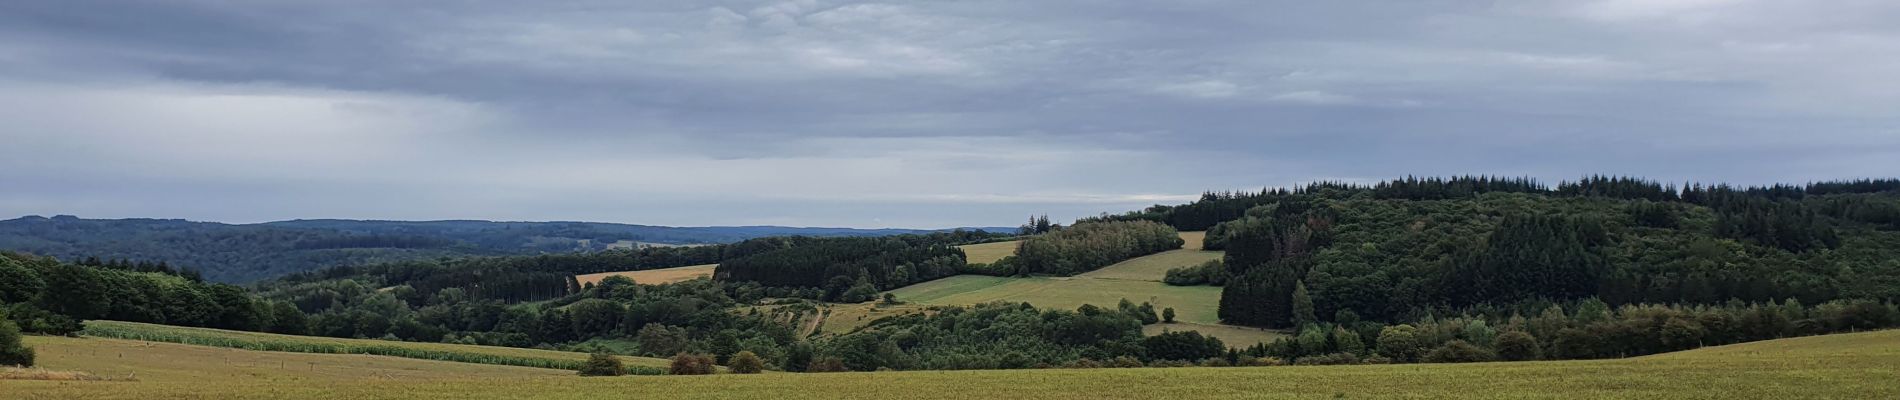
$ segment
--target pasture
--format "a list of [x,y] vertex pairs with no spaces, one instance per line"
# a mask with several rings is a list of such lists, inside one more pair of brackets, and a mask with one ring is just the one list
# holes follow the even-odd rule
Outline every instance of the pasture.
[[215,399],[282,398],[356,400],[425,398],[516,399],[668,398],[673,399],[942,399],[1003,398],[1033,400],[1124,398],[1345,398],[1350,399],[1453,398],[1772,399],[1805,398],[1871,399],[1900,397],[1894,377],[1900,375],[1900,331],[1879,331],[1748,343],[1630,359],[1507,363],[1218,368],[1161,368],[1060,370],[954,371],[683,376],[579,377],[565,371],[414,360],[373,356],[276,353],[118,340],[31,337],[26,342],[39,348],[47,368],[90,372],[105,376],[136,376],[138,381],[5,381],[0,386],[9,399]]
[[711,276],[718,264],[705,264],[690,266],[648,270],[609,272],[577,275],[575,279],[582,284],[597,283],[609,276],[622,276],[632,279],[637,283],[651,285],[672,283]]

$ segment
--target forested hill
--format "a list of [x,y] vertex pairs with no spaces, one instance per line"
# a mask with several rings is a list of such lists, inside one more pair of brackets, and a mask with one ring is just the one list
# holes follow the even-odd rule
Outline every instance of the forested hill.
[[1226,282],[1219,316],[1228,323],[1293,328],[1343,320],[1403,321],[1470,312],[1499,316],[1532,315],[1547,306],[1589,300],[1616,306],[1635,304],[1717,305],[1793,301],[1810,304],[1841,300],[1900,301],[1900,180],[1862,180],[1745,188],[1694,184],[1681,187],[1630,178],[1593,177],[1550,187],[1529,179],[1461,177],[1395,180],[1372,185],[1322,183],[1289,190],[1268,190],[1256,193],[1211,193],[1191,205],[1165,206],[1100,219],[1158,221],[1186,230],[1208,229],[1206,249],[1225,249]]
[[[173,268],[196,270],[210,281],[240,283],[327,267],[470,256],[555,254],[592,251],[639,245],[672,245],[731,243],[753,238],[795,235],[826,237],[881,236],[930,231],[911,229],[812,228],[768,226],[708,227],[674,227],[582,222],[402,221],[300,220],[250,224],[229,224],[168,219],[85,219],[69,216],[44,217],[29,216],[0,222],[0,249],[77,261],[92,257],[167,264]],[[988,228],[992,230],[1011,230],[1015,228]]]

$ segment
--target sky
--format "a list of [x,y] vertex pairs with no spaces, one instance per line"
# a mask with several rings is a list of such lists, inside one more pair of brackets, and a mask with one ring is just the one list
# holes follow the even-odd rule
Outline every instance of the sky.
[[1760,184],[1894,175],[1900,168],[1900,2],[1889,0],[1119,1],[383,1],[379,0],[165,1],[9,0],[0,8],[0,215],[175,218],[242,223],[300,218],[570,220],[683,226],[755,225],[924,228],[1011,225],[1040,213],[1059,220],[1186,202],[1209,190],[1255,190],[1321,180],[1368,182],[1409,175],[1480,174],[1535,177],[1551,182],[1594,174],[1632,175],[1661,180]]

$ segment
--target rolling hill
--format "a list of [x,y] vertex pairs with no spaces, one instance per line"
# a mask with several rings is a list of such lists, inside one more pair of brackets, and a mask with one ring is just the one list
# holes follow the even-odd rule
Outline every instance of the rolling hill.
[[[169,219],[86,219],[70,216],[29,216],[0,221],[0,250],[23,252],[71,261],[88,257],[169,263],[173,267],[194,269],[213,282],[242,283],[330,266],[357,265],[451,257],[521,255],[581,252],[639,245],[672,245],[730,243],[753,238],[777,236],[876,236],[933,232],[919,229],[872,229],[754,226],[706,227],[674,227],[588,222],[505,222],[470,220],[434,221],[376,221],[325,219],[281,221],[256,224],[230,224]],[[1010,228],[976,228],[980,229],[1014,231]]]

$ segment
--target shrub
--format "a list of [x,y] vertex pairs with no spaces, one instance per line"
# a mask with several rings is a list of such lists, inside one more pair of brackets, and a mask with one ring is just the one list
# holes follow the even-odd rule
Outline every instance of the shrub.
[[1171,307],[1168,307],[1163,309],[1162,315],[1163,321],[1167,323],[1174,323],[1176,315],[1175,309]]
[[1498,357],[1490,351],[1476,346],[1462,340],[1452,340],[1429,352],[1425,355],[1422,361],[1430,363],[1459,363],[1493,361]]
[[716,368],[713,357],[709,355],[697,354],[679,353],[671,359],[669,374],[674,375],[706,375],[713,374]]
[[809,366],[804,370],[807,372],[821,373],[826,372],[845,372],[849,370],[845,366],[843,359],[833,356],[825,356],[813,359]]
[[585,362],[577,373],[582,376],[617,376],[624,375],[626,371],[625,367],[619,359],[611,354],[603,353],[592,353],[586,363]]
[[1378,353],[1385,356],[1401,362],[1412,359],[1418,352],[1419,344],[1416,337],[1415,328],[1409,325],[1401,324],[1384,328],[1379,335],[1377,342]]
[[1149,357],[1155,360],[1199,360],[1222,355],[1228,349],[1219,339],[1211,336],[1204,336],[1196,331],[1180,331],[1178,332],[1165,332],[1158,335],[1147,337],[1142,340],[1142,345]]
[[32,367],[35,363],[35,351],[22,345],[20,328],[4,315],[0,313],[0,366],[16,365],[23,367]]
[[1108,361],[1105,366],[1111,368],[1139,368],[1145,365],[1137,358],[1130,356],[1118,356]]
[[1248,366],[1252,367],[1271,366],[1281,366],[1286,364],[1283,360],[1273,357],[1255,357],[1246,355],[1242,355],[1236,363],[1235,361],[1235,366]]
[[1158,368],[1167,368],[1190,367],[1197,366],[1194,362],[1182,360],[1156,360],[1149,363],[1147,367]]
[[1520,331],[1509,331],[1498,336],[1496,340],[1497,355],[1503,360],[1512,361],[1521,361],[1536,360],[1541,358],[1541,345],[1533,335]]
[[750,351],[740,351],[732,357],[729,367],[732,372],[742,374],[752,374],[761,373],[764,368],[764,361],[756,354]]
[[1341,352],[1322,355],[1301,357],[1294,361],[1294,365],[1346,365],[1357,364],[1361,361],[1358,356],[1354,354]]
[[1004,277],[1017,275],[1017,270],[1015,256],[1011,255],[989,264],[979,263],[966,264],[965,266],[958,268],[958,273],[963,274],[997,276]]
[[1169,285],[1180,286],[1211,285],[1216,286],[1224,285],[1227,279],[1227,271],[1221,260],[1217,259],[1198,265],[1168,269],[1164,278],[1163,282]]

